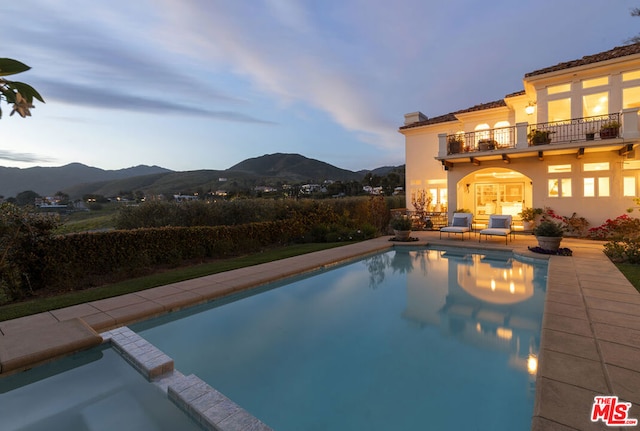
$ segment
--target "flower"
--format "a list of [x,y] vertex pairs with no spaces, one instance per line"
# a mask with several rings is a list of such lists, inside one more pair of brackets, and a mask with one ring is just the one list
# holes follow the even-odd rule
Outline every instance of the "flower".
[[13,106],[13,109],[10,116],[17,112],[23,119],[27,116],[31,116],[30,108],[34,108],[33,104],[29,102],[18,92],[16,95],[16,101]]

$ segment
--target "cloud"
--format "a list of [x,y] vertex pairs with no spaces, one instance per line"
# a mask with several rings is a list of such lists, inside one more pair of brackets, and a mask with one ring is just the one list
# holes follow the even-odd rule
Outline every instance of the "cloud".
[[29,153],[22,153],[9,150],[4,150],[0,149],[0,160],[6,160],[15,162],[36,163],[46,163],[55,161],[56,160],[45,156]]
[[[371,90],[389,77],[376,68],[384,67],[382,58],[372,58],[364,51],[359,51],[357,45],[364,42],[350,32],[350,23],[334,21],[341,15],[336,4],[332,13],[301,10],[284,1],[269,1],[266,8],[257,3],[232,2],[210,6],[194,1],[174,2],[166,0],[162,5],[166,13],[163,27],[170,26],[182,41],[183,55],[206,56],[216,61],[226,61],[238,73],[248,76],[262,91],[277,96],[283,106],[290,106],[302,102],[326,113],[337,123],[363,140],[380,147],[394,146],[390,141],[401,142],[401,137],[395,131],[399,119],[392,117],[384,107],[385,94]],[[164,41],[169,45],[177,43],[173,38]],[[319,20],[335,20],[328,23]]]
[[275,124],[270,121],[257,118],[238,112],[223,110],[211,110],[179,103],[172,102],[171,100],[123,93],[114,87],[99,88],[87,85],[79,85],[66,82],[60,82],[48,80],[38,80],[36,86],[40,89],[42,94],[47,94],[47,98],[75,105],[108,109],[115,109],[135,112],[158,113],[166,113],[197,116],[226,121],[260,124]]

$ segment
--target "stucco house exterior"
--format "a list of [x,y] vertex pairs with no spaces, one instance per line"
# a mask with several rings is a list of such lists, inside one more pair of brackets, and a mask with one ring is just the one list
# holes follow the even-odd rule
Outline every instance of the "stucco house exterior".
[[[640,133],[638,116],[640,108],[640,44],[632,44],[530,72],[523,77],[524,89],[506,96],[502,99],[432,118],[428,118],[420,112],[406,114],[404,125],[398,129],[405,137],[406,161],[406,208],[414,209],[412,202],[421,192],[431,197],[430,212],[451,215],[457,209],[469,209],[480,225],[492,214],[512,214],[517,221],[523,208],[551,208],[558,214],[570,216],[574,213],[587,219],[591,226],[598,226],[606,220],[624,214],[639,194],[640,172]],[[612,122],[621,126],[610,133],[604,128]]]

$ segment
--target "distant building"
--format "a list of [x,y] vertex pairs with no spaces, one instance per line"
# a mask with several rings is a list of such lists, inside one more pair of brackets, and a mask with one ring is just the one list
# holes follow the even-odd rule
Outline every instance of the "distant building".
[[177,202],[184,202],[198,200],[199,198],[199,196],[193,195],[185,195],[180,194],[176,195],[173,195],[174,200]]

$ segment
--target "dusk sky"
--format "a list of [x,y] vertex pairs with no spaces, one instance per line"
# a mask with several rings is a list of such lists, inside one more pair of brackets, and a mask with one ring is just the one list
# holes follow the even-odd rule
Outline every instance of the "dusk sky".
[[398,131],[406,113],[420,111],[431,117],[491,101],[523,89],[522,78],[528,72],[623,45],[627,39],[640,33],[640,17],[631,17],[630,10],[640,4],[639,0],[449,0],[445,1],[421,0],[153,0],[25,0],[1,2],[0,57],[16,58],[32,67],[28,72],[8,78],[31,83],[43,96],[47,104],[36,102],[30,118],[10,117],[11,108],[3,102],[0,124],[0,167],[60,166],[74,161],[105,169],[119,169],[141,164],[161,166],[172,170],[225,169],[245,159],[278,152],[297,153],[353,171],[404,163],[404,138]]

